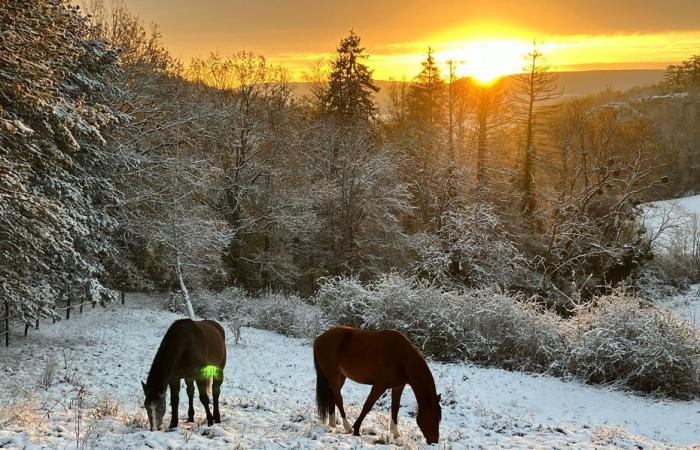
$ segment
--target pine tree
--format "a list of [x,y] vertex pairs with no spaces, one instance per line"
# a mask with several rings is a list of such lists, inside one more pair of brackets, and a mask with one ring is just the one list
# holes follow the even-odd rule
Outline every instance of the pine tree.
[[0,58],[3,62],[0,80],[0,281],[0,297],[9,303],[13,315],[28,321],[37,317],[51,315],[55,300],[63,295],[77,295],[97,301],[109,299],[114,293],[103,286],[105,273],[104,264],[117,252],[110,234],[116,227],[114,212],[121,199],[109,177],[119,165],[118,157],[107,151],[104,131],[126,117],[110,108],[113,91],[111,81],[117,72],[116,54],[101,41],[90,40],[87,26],[74,7],[64,0],[12,1],[3,2],[0,12]]
[[331,65],[332,69],[329,78],[329,85],[323,96],[323,105],[325,112],[336,115],[342,119],[349,120],[370,121],[376,118],[377,110],[374,103],[373,94],[379,91],[379,87],[373,83],[372,71],[363,63],[370,57],[364,53],[364,48],[360,46],[360,37],[352,31],[349,36],[341,40],[337,49],[337,53]]
[[426,58],[422,63],[422,70],[416,78],[411,88],[411,108],[413,116],[429,125],[436,125],[441,123],[443,119],[445,106],[445,84],[441,76],[440,70],[434,57],[431,48],[428,48],[428,52]]

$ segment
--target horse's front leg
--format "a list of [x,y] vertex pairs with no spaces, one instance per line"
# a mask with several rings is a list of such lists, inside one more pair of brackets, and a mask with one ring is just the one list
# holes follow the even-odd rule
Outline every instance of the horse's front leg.
[[189,405],[188,410],[188,415],[187,422],[194,422],[194,408],[193,404],[194,400],[194,390],[195,392],[194,384],[194,380],[190,379],[186,379],[186,390],[188,397],[188,401]]
[[179,399],[180,383],[179,379],[176,381],[174,381],[169,384],[170,393],[171,401],[171,419],[169,428],[176,428],[178,425],[178,413]]
[[207,423],[208,426],[212,426],[214,422],[212,413],[211,413],[209,405],[209,399],[207,389],[209,379],[202,379],[198,378],[196,382],[200,401],[205,408]]
[[382,386],[377,385],[373,385],[369,395],[364,405],[360,415],[355,422],[353,426],[353,433],[356,437],[360,435],[360,430],[361,424],[365,417],[369,412],[375,403],[382,394],[387,388]]

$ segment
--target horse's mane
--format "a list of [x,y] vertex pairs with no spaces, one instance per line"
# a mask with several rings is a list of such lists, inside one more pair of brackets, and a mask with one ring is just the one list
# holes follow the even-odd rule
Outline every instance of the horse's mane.
[[182,325],[193,322],[189,319],[181,319],[174,322],[167,331],[161,343],[150,368],[146,384],[153,387],[160,386],[165,386],[165,380],[178,357],[178,353],[182,348],[176,343],[178,335],[181,331]]

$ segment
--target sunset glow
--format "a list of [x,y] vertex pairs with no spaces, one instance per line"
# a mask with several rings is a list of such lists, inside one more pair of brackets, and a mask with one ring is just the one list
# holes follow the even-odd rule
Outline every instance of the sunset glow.
[[457,44],[457,49],[441,51],[436,54],[437,59],[444,64],[452,60],[456,67],[456,74],[460,77],[470,77],[484,84],[490,83],[502,76],[520,72],[523,65],[523,58],[533,46],[524,41],[512,40],[477,40]]
[[[125,0],[147,22],[159,23],[169,50],[186,64],[194,57],[205,57],[213,51],[225,55],[245,49],[263,55],[272,63],[285,66],[292,80],[301,80],[318,61],[328,61],[339,39],[352,28],[359,34],[370,58],[367,62],[377,80],[400,79],[410,80],[416,76],[427,51],[431,46],[445,73],[449,59],[457,63],[457,74],[488,82],[500,76],[519,72],[535,40],[551,68],[558,71],[618,69],[662,69],[683,59],[700,47],[700,28],[694,19],[700,12],[700,3],[689,2],[669,8],[661,8],[653,0],[642,0],[633,7],[630,2],[613,2],[606,5],[606,14],[601,17],[599,7],[569,0],[554,3],[537,0],[530,4],[496,0],[485,2],[446,1],[435,8],[423,8],[419,2],[401,2],[390,0],[379,3],[359,0],[353,8],[344,8],[335,3],[310,0],[275,4],[274,9],[269,2],[216,1],[196,3],[174,0],[177,7],[170,11],[165,0]],[[253,17],[266,17],[265,21],[255,21]],[[370,7],[374,14],[364,14]]]

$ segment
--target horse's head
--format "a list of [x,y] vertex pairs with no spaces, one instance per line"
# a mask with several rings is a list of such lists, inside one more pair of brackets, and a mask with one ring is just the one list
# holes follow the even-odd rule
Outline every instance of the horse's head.
[[158,389],[152,386],[150,386],[142,382],[142,386],[144,391],[145,396],[144,407],[146,410],[148,417],[151,431],[160,430],[166,408],[165,389]]
[[428,444],[437,444],[439,440],[439,426],[441,419],[441,407],[440,405],[441,395],[435,395],[429,403],[421,405],[417,413],[416,421]]

